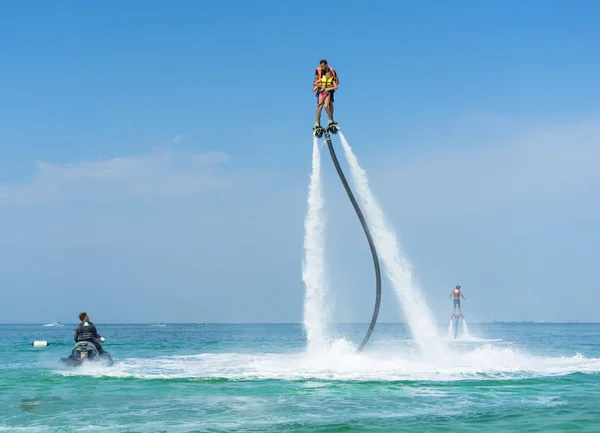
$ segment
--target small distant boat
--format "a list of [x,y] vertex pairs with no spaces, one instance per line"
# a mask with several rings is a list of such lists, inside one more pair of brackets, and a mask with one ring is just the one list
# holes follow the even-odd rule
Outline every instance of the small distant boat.
[[55,322],[48,324],[42,325],[45,327],[60,327],[64,326],[60,321],[59,322]]

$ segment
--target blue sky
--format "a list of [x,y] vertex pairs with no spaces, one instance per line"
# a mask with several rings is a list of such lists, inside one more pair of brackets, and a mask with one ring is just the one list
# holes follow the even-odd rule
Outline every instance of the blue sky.
[[[156,321],[300,322],[304,290],[301,278],[303,230],[315,105],[311,80],[319,59],[326,57],[341,77],[336,99],[336,116],[365,169],[436,316],[445,319],[450,309],[449,292],[457,282],[465,288],[465,312],[474,320],[599,320],[600,286],[595,272],[600,238],[600,88],[599,84],[600,4],[584,0],[576,2],[515,1],[343,2],[320,8],[297,2],[202,2],[0,3],[0,288],[0,322],[73,321],[80,310],[88,310],[97,322]],[[329,162],[324,158],[330,231],[327,238],[328,272],[336,291],[335,320],[367,321],[372,303],[372,271],[363,236]],[[404,321],[386,280],[381,321]]]

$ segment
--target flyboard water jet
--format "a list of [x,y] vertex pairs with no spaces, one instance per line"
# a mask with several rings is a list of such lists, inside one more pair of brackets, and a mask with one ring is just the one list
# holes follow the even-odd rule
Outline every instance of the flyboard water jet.
[[451,320],[453,324],[453,329],[454,339],[458,338],[457,337],[458,330],[459,326],[459,322],[462,318],[464,320],[462,313],[456,314],[457,313],[453,313],[452,317],[451,315]]
[[331,157],[339,177],[359,219],[368,242],[371,252],[375,271],[376,285],[376,299],[373,313],[369,327],[358,349],[359,352],[363,350],[370,338],[375,327],[379,313],[381,297],[381,275],[379,261],[377,251],[367,224],[362,212],[347,181],[336,155],[331,139],[331,134],[337,134],[338,130],[337,124],[330,124],[327,128],[317,127],[314,131],[314,135],[320,138],[324,135],[326,140]]

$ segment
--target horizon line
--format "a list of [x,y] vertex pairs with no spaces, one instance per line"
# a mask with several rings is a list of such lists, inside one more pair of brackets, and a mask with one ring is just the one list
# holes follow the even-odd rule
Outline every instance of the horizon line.
[[[171,322],[163,321],[161,322],[94,322],[103,325],[151,325],[161,323],[175,325],[303,325],[303,322]],[[580,323],[596,324],[600,323],[600,320],[564,320],[560,321],[532,320],[495,320],[491,321],[474,321],[469,323],[476,324],[507,323],[522,323],[551,324]],[[7,325],[43,325],[57,323],[57,322],[46,323],[40,322],[0,322],[0,326]],[[369,322],[332,322],[333,325],[369,325]],[[390,324],[395,325],[397,324],[408,325],[408,322],[379,322],[377,323],[383,325]],[[59,322],[64,325],[76,325],[80,322]],[[435,323],[446,323],[445,321]]]

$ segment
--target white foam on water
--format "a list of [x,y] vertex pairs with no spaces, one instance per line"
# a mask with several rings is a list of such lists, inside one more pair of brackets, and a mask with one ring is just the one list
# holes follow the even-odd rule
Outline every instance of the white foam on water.
[[344,152],[350,167],[353,183],[362,204],[373,238],[386,270],[386,274],[394,286],[397,297],[407,319],[411,333],[418,344],[433,358],[444,356],[445,348],[437,332],[433,316],[428,307],[419,288],[413,278],[411,266],[400,250],[397,238],[393,230],[389,225],[381,208],[370,188],[366,171],[362,168],[343,134],[339,132]]
[[578,353],[567,357],[536,356],[516,347],[496,347],[488,343],[465,351],[451,350],[448,357],[434,359],[426,356],[420,351],[411,351],[401,344],[393,349],[374,350],[357,353],[355,346],[341,338],[330,343],[326,349],[314,354],[303,352],[281,354],[265,353],[206,353],[195,355],[148,358],[128,358],[117,362],[111,367],[86,366],[74,369],[62,369],[55,372],[67,376],[85,375],[89,376],[130,377],[152,379],[184,378],[202,380],[220,379],[243,380],[263,380],[267,379],[296,380],[371,381],[403,381],[408,380],[439,381],[507,379],[518,379],[530,377],[557,376],[578,372],[589,373],[600,373],[600,358],[587,358]]
[[455,340],[453,336],[449,336],[449,340],[456,342],[465,343],[463,342],[470,343],[481,343],[500,342],[504,341],[503,339],[499,338],[482,338],[469,335],[470,336],[460,336],[460,333]]
[[303,322],[307,337],[307,351],[312,352],[322,349],[326,345],[328,320],[329,315],[325,305],[325,299],[327,291],[325,276],[325,268],[324,239],[326,220],[323,210],[323,197],[322,190],[320,153],[317,138],[313,137],[312,168],[307,202],[308,206],[305,222],[304,257],[302,272],[302,276],[305,286],[305,297]]

